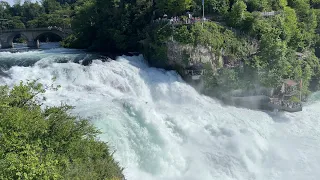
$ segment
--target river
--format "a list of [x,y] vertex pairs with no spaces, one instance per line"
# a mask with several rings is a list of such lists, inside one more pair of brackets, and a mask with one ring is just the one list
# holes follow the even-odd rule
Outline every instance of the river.
[[[272,113],[225,106],[218,101],[199,94],[190,86],[184,82],[176,72],[148,67],[141,56],[129,57],[123,56],[109,62],[101,60],[99,56],[85,53],[84,51],[59,48],[54,49],[46,48],[40,51],[18,52],[20,53],[0,52],[0,84],[7,84],[12,86],[20,81],[37,79],[46,86],[55,85],[62,85],[58,91],[49,90],[44,94],[47,98],[46,105],[58,105],[65,103],[75,106],[72,114],[90,119],[93,124],[103,132],[100,137],[103,141],[108,142],[112,150],[116,150],[114,155],[116,159],[124,169],[124,174],[128,180],[276,180],[318,180],[320,176],[320,93],[314,93],[301,112],[293,113]],[[85,66],[78,63],[88,59],[93,60],[91,65]]]

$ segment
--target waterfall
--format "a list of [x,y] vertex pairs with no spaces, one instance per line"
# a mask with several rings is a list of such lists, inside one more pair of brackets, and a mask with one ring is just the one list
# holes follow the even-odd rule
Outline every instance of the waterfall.
[[[295,113],[276,113],[257,111],[227,106],[216,100],[197,93],[193,88],[184,82],[176,72],[148,67],[144,62],[142,56],[126,57],[118,57],[115,61],[107,62],[79,51],[60,49],[42,51],[14,53],[0,52],[0,66],[4,72],[0,72],[0,84],[6,84],[12,86],[22,80],[31,80],[36,79],[47,87],[51,85],[61,85],[60,89],[56,91],[48,89],[45,94],[47,99],[44,103],[51,106],[65,103],[75,106],[71,113],[88,119],[103,132],[98,138],[108,143],[115,154],[116,159],[124,169],[124,174],[128,180],[266,180],[274,179],[285,180],[297,179],[302,180],[319,179],[320,175],[320,123],[319,119],[320,111],[320,104],[319,93],[312,96],[313,100],[304,107],[303,111]],[[92,60],[92,64],[84,67],[80,62],[89,56]]]

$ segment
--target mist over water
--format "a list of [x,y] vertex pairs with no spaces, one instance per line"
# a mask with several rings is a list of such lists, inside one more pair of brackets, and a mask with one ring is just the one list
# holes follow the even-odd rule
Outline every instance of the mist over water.
[[[124,173],[128,180],[271,180],[315,180],[320,178],[320,124],[319,120],[320,112],[320,98],[319,93],[315,93],[301,112],[293,113],[276,113],[249,110],[221,105],[219,101],[210,98],[199,94],[191,87],[182,81],[180,77],[174,72],[148,67],[141,56],[137,57],[119,57],[116,61],[104,62],[94,56],[76,50],[59,49],[17,53],[0,52],[0,65],[5,76],[0,74],[0,84],[7,84],[12,86],[22,80],[28,80],[37,79],[46,86],[53,84],[63,86],[57,91],[48,90],[45,95],[47,98],[46,105],[58,105],[65,103],[75,106],[73,114],[90,119],[104,133],[99,137],[108,143],[115,152],[115,157],[125,169]],[[86,58],[93,59],[91,66],[84,66],[75,62],[81,62]],[[55,77],[56,81],[51,80]]]

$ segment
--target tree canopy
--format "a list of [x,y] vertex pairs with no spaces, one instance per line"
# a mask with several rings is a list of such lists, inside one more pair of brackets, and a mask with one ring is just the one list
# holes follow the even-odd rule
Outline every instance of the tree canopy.
[[1,24],[1,29],[29,28],[46,27],[51,26],[64,27],[68,27],[70,23],[73,10],[72,11],[74,0],[42,0],[41,3],[36,2],[34,3],[30,1],[26,1],[22,4],[19,2],[11,6],[5,1],[0,1],[0,18],[9,20]]
[[[1,24],[1,28],[25,28],[55,26],[62,27],[72,27],[73,33],[62,42],[63,46],[73,48],[85,48],[95,51],[123,52],[134,51],[143,51],[146,43],[156,51],[150,54],[165,54],[165,43],[173,36],[180,42],[196,45],[198,39],[206,39],[202,43],[210,44],[214,46],[213,50],[215,54],[221,54],[221,46],[215,46],[219,44],[225,44],[224,50],[230,54],[225,55],[236,61],[245,60],[245,64],[260,71],[273,73],[282,78],[304,78],[306,83],[313,77],[319,76],[319,62],[314,55],[315,47],[320,46],[320,9],[319,0],[205,0],[204,12],[206,17],[211,20],[211,23],[232,31],[235,36],[237,48],[230,43],[230,36],[225,36],[223,32],[218,33],[211,31],[214,25],[204,26],[209,30],[199,29],[197,25],[173,28],[168,25],[168,21],[157,26],[154,21],[167,15],[167,18],[178,17],[185,20],[188,12],[197,17],[202,17],[202,0],[138,0],[132,1],[118,0],[44,0],[40,3],[25,2],[21,4],[16,4],[11,7],[4,0],[0,4],[0,16],[10,20],[5,24]],[[248,55],[246,50],[251,47],[242,46],[244,42],[253,40],[258,43],[258,50],[253,54]],[[303,59],[299,58],[296,54],[304,54]],[[212,37],[220,37],[214,41]],[[311,72],[305,75],[301,72]],[[201,36],[196,36],[196,31]],[[270,15],[265,12],[274,13]]]
[[80,119],[70,115],[68,111],[73,107],[66,105],[55,107],[49,107],[41,108],[41,94],[45,92],[41,85],[35,82],[31,82],[24,84],[22,82],[11,89],[6,86],[0,86],[0,179],[95,179],[99,180],[104,179],[109,180],[122,179],[122,170],[113,159],[108,147],[106,143],[102,142],[97,139],[99,132],[88,120]]

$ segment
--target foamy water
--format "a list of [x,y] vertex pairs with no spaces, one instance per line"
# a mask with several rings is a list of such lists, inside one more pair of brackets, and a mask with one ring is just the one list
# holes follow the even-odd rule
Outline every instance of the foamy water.
[[[218,101],[199,94],[191,87],[183,82],[175,72],[162,70],[148,67],[144,62],[142,57],[119,57],[116,61],[108,62],[103,62],[97,59],[88,67],[72,62],[80,56],[74,51],[58,49],[53,51],[16,53],[0,53],[0,65],[10,57],[19,62],[23,62],[24,58],[29,57],[34,60],[35,64],[24,67],[14,64],[8,67],[3,71],[10,76],[0,78],[0,84],[7,84],[11,86],[21,80],[36,79],[47,86],[52,85],[52,77],[57,78],[53,84],[63,86],[57,91],[48,90],[45,95],[47,99],[46,105],[60,105],[62,101],[76,107],[71,113],[90,119],[104,133],[99,137],[110,144],[115,153],[115,157],[125,169],[124,174],[128,180],[244,180],[315,180],[320,178],[320,125],[319,121],[320,113],[320,105],[319,96],[315,94],[309,104],[305,106],[302,112],[294,113],[280,113],[276,114],[225,106],[221,105]],[[71,60],[63,63],[59,63],[62,57]]]

